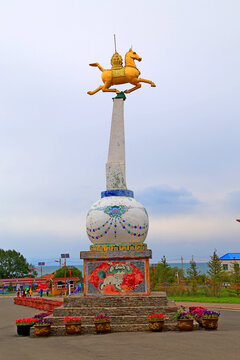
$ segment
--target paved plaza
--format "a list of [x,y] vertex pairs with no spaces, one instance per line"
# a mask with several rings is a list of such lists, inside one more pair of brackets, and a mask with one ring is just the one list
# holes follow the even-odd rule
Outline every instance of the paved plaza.
[[102,359],[111,359],[142,360],[140,359],[193,360],[203,359],[210,360],[240,360],[240,311],[236,310],[221,310],[220,322],[218,331],[213,331],[197,330],[189,333],[173,332],[153,333],[149,332],[131,333],[116,333],[100,335],[89,335],[41,338],[17,337],[16,332],[15,319],[23,317],[29,317],[39,312],[35,309],[13,304],[13,298],[9,297],[0,297],[0,360],[26,360],[39,359],[66,360],[79,359],[83,360]]

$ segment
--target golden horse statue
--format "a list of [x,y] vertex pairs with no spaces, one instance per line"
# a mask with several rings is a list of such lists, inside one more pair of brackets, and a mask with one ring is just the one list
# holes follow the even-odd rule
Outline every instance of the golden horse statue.
[[137,53],[129,49],[125,56],[125,67],[122,66],[122,58],[116,51],[112,57],[111,61],[112,69],[105,69],[98,63],[93,63],[88,65],[94,66],[99,68],[102,72],[102,80],[104,84],[99,86],[98,88],[93,91],[88,91],[88,95],[93,95],[101,90],[104,92],[111,92],[120,93],[120,91],[115,88],[111,89],[109,88],[113,85],[116,85],[129,83],[135,86],[129,90],[125,90],[124,93],[130,93],[140,88],[141,88],[141,82],[150,84],[152,88],[156,86],[152,81],[141,78],[139,78],[141,72],[137,68],[135,64],[135,60],[140,62],[142,59]]

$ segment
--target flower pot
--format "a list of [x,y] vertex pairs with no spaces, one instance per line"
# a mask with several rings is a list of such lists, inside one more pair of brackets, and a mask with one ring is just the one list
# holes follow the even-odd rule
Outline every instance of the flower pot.
[[164,323],[164,320],[151,320],[153,321],[149,321],[149,328],[151,331],[155,331],[158,332],[162,331]]
[[202,325],[205,329],[210,330],[217,330],[218,326],[218,318],[212,318],[204,319],[203,317],[202,321]]
[[30,331],[31,325],[17,325],[17,334],[21,336],[28,336],[30,335]]
[[111,328],[110,323],[110,321],[106,322],[95,322],[95,328],[97,333],[105,333],[110,332]]
[[198,323],[200,327],[203,327],[202,321],[202,317],[198,316],[195,316],[195,319]]
[[178,322],[178,329],[181,331],[191,331],[193,328],[193,319],[179,319],[177,320]]
[[35,335],[39,337],[40,337],[48,336],[50,334],[51,326],[52,325],[47,325],[39,326],[35,325]]
[[81,333],[81,323],[73,323],[75,324],[67,323],[69,324],[65,324],[66,329],[66,333],[69,335],[77,335]]

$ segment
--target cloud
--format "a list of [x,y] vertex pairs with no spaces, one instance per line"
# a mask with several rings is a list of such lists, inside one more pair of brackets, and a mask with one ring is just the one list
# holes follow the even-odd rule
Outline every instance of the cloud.
[[216,247],[219,255],[223,255],[228,252],[238,251],[239,247],[239,237],[240,231],[239,226],[230,214],[216,210],[214,215],[211,210],[194,214],[170,216],[150,216],[150,223],[148,236],[146,241],[153,252],[153,261],[158,261],[162,255],[166,255],[168,260],[176,261],[180,261],[182,255],[186,259],[190,259],[193,254],[196,260],[203,260],[208,258]]
[[231,216],[223,213],[214,216],[207,212],[203,214],[179,215],[171,217],[164,217],[160,216],[150,217],[150,221],[149,238],[158,239],[162,242],[169,242],[182,243],[183,241],[192,242],[197,242],[200,238],[202,242],[209,242],[210,239],[215,238],[228,238],[239,236],[239,227],[236,226]]
[[175,214],[184,214],[193,212],[202,203],[192,195],[192,193],[183,188],[178,189],[174,189],[168,186],[159,186],[157,187],[151,187],[147,188],[142,191],[138,192],[136,195],[137,200],[141,202],[147,209],[148,213],[159,214],[168,214],[166,215]]
[[82,236],[86,236],[85,231],[85,214],[79,215],[51,215],[22,215],[3,217],[0,218],[1,233],[14,235],[19,236],[25,235],[26,236],[45,236],[47,235],[52,236],[65,237]]
[[228,193],[225,198],[224,201],[224,205],[230,210],[236,213],[236,216],[240,217],[240,191],[233,191],[229,193]]

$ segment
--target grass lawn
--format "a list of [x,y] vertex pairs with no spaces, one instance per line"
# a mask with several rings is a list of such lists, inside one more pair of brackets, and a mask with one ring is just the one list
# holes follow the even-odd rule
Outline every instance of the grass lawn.
[[194,295],[186,296],[188,295],[182,296],[167,296],[168,299],[181,302],[181,301],[192,302],[196,302],[223,303],[240,303],[240,297],[236,297],[226,296],[227,297],[221,296],[220,297],[206,296],[200,295],[196,294],[198,295]]
[[206,296],[204,292],[204,290],[200,289],[199,288],[197,294],[193,294],[189,295],[186,294],[182,295],[173,295],[168,294],[168,299],[179,301],[202,302],[223,303],[240,303],[240,297],[235,294],[229,294],[227,290],[226,289],[222,289],[221,294],[219,297],[210,296]]

